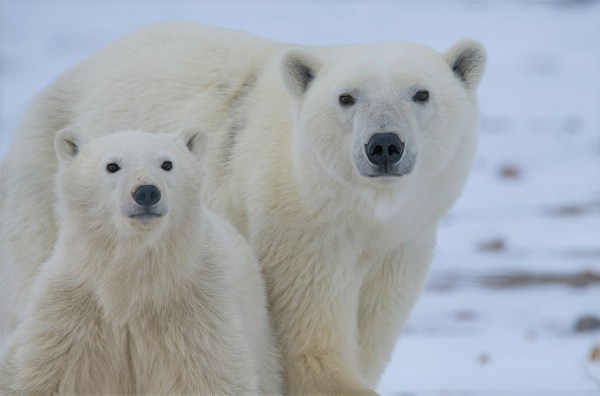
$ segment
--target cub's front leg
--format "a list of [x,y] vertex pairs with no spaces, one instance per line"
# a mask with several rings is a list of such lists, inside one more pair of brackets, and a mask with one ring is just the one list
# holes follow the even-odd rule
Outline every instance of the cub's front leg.
[[[123,369],[125,354],[117,352],[126,350],[124,339],[117,334],[110,334],[103,325],[101,313],[90,293],[60,281],[50,282],[35,294],[25,317],[8,341],[3,360],[0,379],[2,395],[51,394],[131,393],[130,380],[127,376],[127,371]],[[107,344],[112,346],[114,353],[110,353],[106,348]]]
[[214,290],[205,294],[203,289],[196,292],[203,297],[195,301],[192,296],[184,296],[180,304],[164,307],[161,314],[141,319],[130,325],[130,356],[136,380],[136,394],[163,395],[259,395],[257,366],[250,360],[251,352],[244,336],[246,330],[242,325],[240,317],[232,314],[231,302],[226,298],[222,299]]

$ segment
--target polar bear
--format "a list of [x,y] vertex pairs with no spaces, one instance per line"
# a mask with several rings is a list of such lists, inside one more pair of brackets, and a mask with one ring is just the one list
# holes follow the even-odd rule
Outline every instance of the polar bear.
[[204,135],[198,131],[186,130],[178,134],[153,134],[137,131],[123,131],[88,141],[84,134],[63,128],[56,136],[55,145],[60,164],[58,174],[58,210],[59,236],[52,257],[41,267],[22,321],[9,342],[2,368],[3,394],[278,394],[280,381],[277,354],[269,326],[264,285],[258,264],[249,246],[233,227],[204,208],[200,200]]
[[171,130],[199,124],[208,132],[205,202],[213,210],[225,216],[247,238],[258,257],[267,285],[269,306],[283,356],[286,392],[293,394],[370,394],[377,385],[405,320],[424,283],[432,257],[439,220],[455,202],[467,178],[476,147],[477,89],[487,60],[481,43],[462,39],[442,53],[415,43],[383,43],[333,47],[304,47],[266,40],[246,33],[187,23],[167,23],[144,28],[112,43],[63,75],[34,99],[2,163],[4,267],[10,281],[5,292],[15,311],[27,300],[31,276],[50,253],[56,234],[56,222],[49,208],[52,192],[46,181],[56,170],[51,150],[53,131],[68,126],[85,131],[90,138],[117,129]]

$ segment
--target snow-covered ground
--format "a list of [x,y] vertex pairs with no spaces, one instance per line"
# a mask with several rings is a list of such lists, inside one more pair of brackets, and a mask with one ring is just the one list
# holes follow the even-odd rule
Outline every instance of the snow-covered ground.
[[460,37],[479,38],[489,49],[489,66],[480,89],[481,111],[480,145],[472,176],[462,198],[443,222],[429,285],[415,308],[379,388],[384,394],[423,395],[600,395],[600,357],[591,360],[593,348],[600,347],[600,330],[576,331],[576,322],[587,314],[600,319],[600,3],[596,1],[512,2],[427,2],[391,3],[328,2],[208,3],[176,2],[21,2],[4,0],[1,4],[1,38],[2,42],[0,154],[5,151],[27,102],[53,78],[106,43],[139,26],[158,21],[183,19],[243,30],[282,41],[318,45],[403,40],[422,42],[442,51]]

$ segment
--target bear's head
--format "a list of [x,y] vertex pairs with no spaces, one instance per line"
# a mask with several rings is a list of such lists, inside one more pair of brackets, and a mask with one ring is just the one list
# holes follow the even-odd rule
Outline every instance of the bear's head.
[[486,56],[482,45],[474,41],[460,41],[442,54],[421,45],[410,43],[387,43],[343,47],[327,54],[294,48],[282,56],[281,65],[283,82],[293,103],[296,155],[311,155],[311,161],[324,173],[355,190],[395,191],[396,195],[411,192],[417,179],[420,185],[437,183],[446,177],[457,178],[461,187],[471,164],[476,144],[477,103],[476,90],[484,71]]
[[194,219],[199,207],[202,179],[202,160],[205,143],[205,134],[196,130],[188,129],[176,134],[162,134],[137,131],[120,131],[88,141],[84,134],[70,129],[63,129],[57,133],[54,143],[59,163],[57,184],[60,220],[75,226],[80,233],[91,234],[96,238],[126,238],[132,236],[146,237],[150,232],[156,234],[181,226],[189,217]]

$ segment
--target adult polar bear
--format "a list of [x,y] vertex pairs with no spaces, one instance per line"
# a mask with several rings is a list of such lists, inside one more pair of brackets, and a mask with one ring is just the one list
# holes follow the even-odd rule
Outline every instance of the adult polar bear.
[[417,44],[397,43],[328,48],[302,48],[265,40],[243,33],[185,23],[169,23],[144,28],[108,46],[63,75],[34,99],[2,164],[2,265],[9,281],[2,287],[14,313],[24,305],[31,280],[41,263],[50,255],[56,235],[52,178],[56,170],[52,141],[57,130],[68,127],[96,136],[123,129],[140,129],[159,132],[199,125],[210,135],[205,190],[207,203],[230,220],[247,237],[259,257],[267,283],[271,311],[285,360],[286,383],[289,394],[342,394],[371,393],[381,375],[403,323],[424,282],[434,248],[437,223],[457,198],[467,177],[476,146],[477,87],[484,70],[485,52],[478,42],[460,41],[442,54]]

